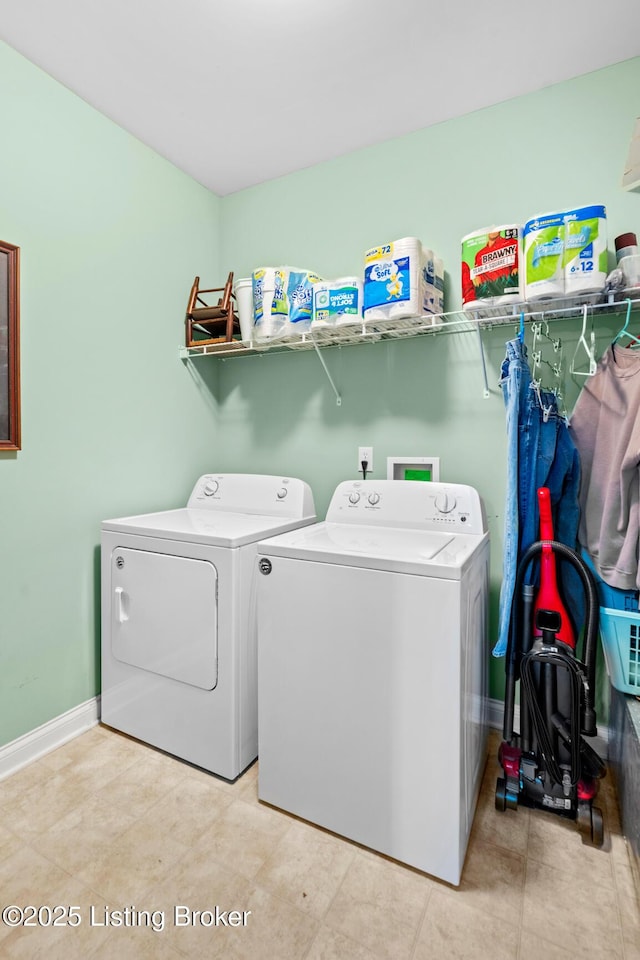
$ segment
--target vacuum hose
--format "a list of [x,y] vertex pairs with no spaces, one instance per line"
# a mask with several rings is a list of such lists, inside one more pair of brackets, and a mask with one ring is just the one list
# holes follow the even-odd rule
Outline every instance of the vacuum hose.
[[586,616],[582,654],[582,664],[586,678],[583,701],[582,732],[587,736],[597,735],[594,701],[595,672],[599,621],[599,607],[596,584],[592,572],[576,551],[561,542],[553,540],[544,540],[533,543],[525,552],[518,566],[514,590],[507,653],[507,682],[505,692],[505,707],[503,737],[509,743],[513,737],[513,719],[515,703],[515,683],[519,676],[522,653],[529,652],[518,648],[518,611],[520,596],[525,575],[533,559],[542,553],[544,547],[550,547],[555,553],[569,562],[580,576],[586,600]]

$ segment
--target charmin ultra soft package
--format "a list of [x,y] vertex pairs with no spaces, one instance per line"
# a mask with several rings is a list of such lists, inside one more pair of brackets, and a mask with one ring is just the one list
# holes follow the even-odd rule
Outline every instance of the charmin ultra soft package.
[[419,318],[442,313],[444,309],[443,291],[444,287],[444,268],[442,260],[434,255],[432,250],[426,249],[418,238],[408,237],[367,250],[365,254],[364,293],[364,320],[393,320],[405,318]]

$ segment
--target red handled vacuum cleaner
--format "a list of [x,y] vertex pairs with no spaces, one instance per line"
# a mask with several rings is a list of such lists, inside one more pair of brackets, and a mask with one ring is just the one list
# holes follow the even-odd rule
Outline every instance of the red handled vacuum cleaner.
[[[538,492],[541,540],[531,545],[520,560],[516,577],[507,650],[505,704],[503,735],[498,757],[505,776],[497,779],[495,802],[497,810],[516,809],[519,804],[546,810],[576,821],[584,843],[601,847],[603,840],[602,812],[594,804],[600,779],[606,772],[604,762],[583,738],[597,735],[594,695],[599,609],[596,583],[589,568],[575,551],[554,539],[549,489],[541,487]],[[585,619],[579,657],[574,629],[558,588],[556,558],[566,561],[578,573],[585,599]],[[520,732],[513,731],[516,685],[520,683]],[[538,567],[538,586],[528,581]]]

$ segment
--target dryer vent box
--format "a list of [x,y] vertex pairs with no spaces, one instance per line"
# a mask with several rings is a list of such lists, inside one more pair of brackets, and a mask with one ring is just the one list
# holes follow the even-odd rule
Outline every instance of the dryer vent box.
[[439,472],[440,457],[388,457],[387,462],[387,480],[396,480],[438,481],[440,479]]

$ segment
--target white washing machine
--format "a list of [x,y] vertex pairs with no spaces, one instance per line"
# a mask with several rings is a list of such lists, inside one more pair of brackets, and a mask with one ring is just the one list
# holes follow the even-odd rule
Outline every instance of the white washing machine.
[[315,521],[313,498],[309,486],[299,479],[253,475],[210,475],[199,477],[185,508],[102,522],[102,661],[101,718],[104,723],[227,779],[233,780],[257,757],[256,594],[256,541]]
[[333,496],[325,521],[259,544],[258,619],[259,727],[259,799],[455,885],[459,883],[485,760],[487,730],[489,537],[479,494],[469,486],[430,482],[373,480],[340,483]]

